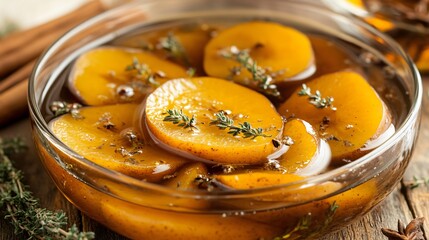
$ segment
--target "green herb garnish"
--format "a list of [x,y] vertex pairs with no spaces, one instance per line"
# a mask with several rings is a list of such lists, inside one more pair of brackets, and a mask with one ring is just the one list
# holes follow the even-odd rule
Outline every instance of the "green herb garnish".
[[274,240],[290,239],[293,235],[294,234],[300,231],[309,229],[311,224],[311,215],[307,214],[301,218],[300,219],[294,228],[289,231],[282,236],[280,237],[274,238]]
[[168,115],[163,119],[163,121],[172,122],[173,124],[177,124],[177,125],[186,129],[186,128],[190,128],[193,130],[198,130],[198,128],[196,126],[196,120],[195,116],[189,117],[184,114],[182,110],[173,109],[171,110],[167,110],[166,114]]
[[241,65],[238,67],[236,67],[231,70],[235,75],[239,75],[241,68],[245,68],[248,72],[252,74],[253,80],[258,83],[257,88],[258,86],[259,90],[271,96],[280,97],[280,93],[277,88],[276,84],[272,84],[273,78],[270,74],[268,74],[267,70],[257,65],[256,61],[250,57],[250,50],[246,49],[242,50],[239,49],[235,46],[233,46],[228,48],[224,49],[219,52],[220,56],[224,57],[224,58],[233,60],[239,63]]
[[135,56],[131,65],[126,66],[125,70],[128,71],[133,71],[136,73],[135,77],[139,80],[144,80],[147,85],[158,86],[161,84],[156,80],[156,74],[153,73],[147,64],[141,63],[139,61]]
[[234,136],[238,136],[236,135],[242,134],[244,138],[249,138],[253,139],[259,136],[266,137],[271,137],[271,136],[263,134],[263,129],[261,128],[253,128],[250,123],[247,122],[241,123],[240,122],[238,126],[234,126],[234,121],[226,115],[224,111],[219,112],[215,114],[216,119],[215,119],[210,122],[211,125],[215,125],[220,129],[222,130],[229,129],[228,134],[232,134]]
[[9,220],[11,224],[15,227],[15,234],[26,234],[29,239],[52,239],[75,240],[85,240],[94,239],[94,233],[90,232],[80,232],[74,224],[69,230],[64,229],[67,223],[67,217],[63,211],[54,212],[46,209],[40,208],[38,201],[33,197],[31,192],[27,190],[26,186],[22,184],[22,173],[14,168],[8,155],[21,151],[24,146],[23,142],[18,139],[4,140],[0,139],[0,208],[4,213],[4,218]]
[[186,72],[189,77],[194,77],[196,73],[196,69],[191,67],[192,68],[188,68]]
[[[327,228],[332,221],[334,216],[336,212],[339,207],[335,201],[329,206],[326,212],[325,218],[322,225],[315,224],[318,226],[311,226],[314,224],[311,214],[308,214],[299,219],[299,220],[295,227],[287,231],[282,236],[274,238],[274,240],[294,239],[303,238],[308,239],[306,238],[313,239],[317,234],[317,233]],[[301,232],[301,231],[309,230],[310,228],[313,233],[307,234]]]
[[330,107],[328,108],[330,108],[335,111],[336,109],[337,108],[333,106],[334,99],[335,98],[331,97],[322,98],[319,90],[316,90],[315,94],[313,94],[312,95],[311,90],[306,84],[302,84],[302,88],[298,93],[299,96],[307,96],[310,104],[314,105],[315,107],[321,109]]
[[429,186],[429,178],[419,178],[415,176],[413,176],[413,181],[409,185],[410,188],[413,189],[420,187],[422,185],[424,185]]
[[169,57],[183,64],[187,67],[191,67],[190,61],[183,46],[177,38],[171,31],[166,37],[159,39],[158,47],[162,49],[168,53]]

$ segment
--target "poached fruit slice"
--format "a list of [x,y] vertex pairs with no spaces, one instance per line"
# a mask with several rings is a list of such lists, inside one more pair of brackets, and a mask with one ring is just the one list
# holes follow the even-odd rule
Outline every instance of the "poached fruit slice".
[[139,102],[149,93],[155,88],[169,79],[187,76],[186,70],[180,66],[143,51],[129,48],[107,47],[101,47],[89,51],[81,55],[74,64],[70,75],[68,83],[70,91],[84,103],[88,105],[104,105],[127,102]]
[[268,157],[272,163],[271,166],[274,164],[280,170],[287,173],[292,173],[301,176],[309,176],[317,174],[324,171],[329,165],[331,157],[331,152],[328,144],[318,136],[316,132],[310,124],[300,119],[291,119],[284,124],[283,133],[282,138],[276,142],[279,146],[278,151],[277,151]]
[[[229,78],[241,84],[252,86],[252,74],[243,67],[238,61],[226,58],[222,55],[222,51],[235,47],[239,50],[243,50],[247,51],[252,59],[261,67],[273,76],[273,83],[278,83],[291,80],[304,79],[315,72],[314,56],[310,40],[306,35],[295,29],[287,27],[277,23],[269,22],[256,21],[250,22],[242,23],[222,31],[208,43],[205,49],[204,64],[205,71],[210,76],[222,78]],[[235,69],[240,71],[231,71]],[[243,58],[242,61],[247,61]]]
[[381,137],[385,140],[395,132],[390,113],[382,100],[368,82],[360,75],[354,72],[346,71],[328,74],[307,82],[307,84],[313,95],[318,90],[322,97],[330,97],[334,98],[333,107],[318,107],[311,103],[311,99],[307,96],[303,96],[298,93],[304,89],[297,89],[294,94],[279,107],[279,113],[287,117],[292,116],[303,119],[318,129],[319,134],[328,141],[332,152],[332,156],[334,163],[344,163],[344,160],[353,160],[363,155],[370,145],[372,148],[377,147],[372,143],[376,139]]
[[282,173],[278,171],[254,171],[245,173],[216,175],[214,179],[221,184],[232,189],[244,190],[245,189],[271,188],[273,189],[277,186],[284,185],[284,186],[263,197],[258,198],[258,201],[286,201],[296,202],[313,200],[327,195],[341,189],[342,185],[341,183],[331,182],[326,182],[315,185],[303,182],[306,178],[294,174]]
[[[152,139],[165,149],[189,158],[214,163],[239,164],[259,164],[267,162],[267,156],[275,151],[272,141],[281,132],[283,121],[270,101],[261,94],[239,85],[225,80],[205,77],[206,78],[178,79],[168,81],[148,96],[144,108],[144,122],[139,125],[147,129]],[[167,120],[168,111],[174,111],[180,119],[185,115],[188,120],[186,125],[183,121],[172,122]],[[219,122],[212,124],[217,115],[226,122],[236,127],[234,128],[227,127],[219,129]],[[248,136],[241,132],[233,133],[238,128],[247,130]]]
[[149,51],[155,55],[174,62],[186,68],[194,67],[197,75],[204,75],[203,65],[204,49],[213,34],[215,33],[216,29],[207,25],[195,25],[191,24],[186,26],[169,28],[154,32],[146,32],[114,41],[114,45],[138,48]]
[[81,118],[78,119],[74,118],[69,114],[60,116],[49,123],[50,128],[55,135],[59,139],[72,150],[95,163],[112,170],[114,170],[130,176],[152,182],[160,181],[165,175],[174,173],[178,168],[188,161],[180,157],[161,150],[158,147],[145,144],[133,129],[133,118],[138,105],[134,104],[122,104],[118,105],[91,107],[80,109]]
[[194,162],[184,166],[179,170],[176,173],[173,177],[165,182],[164,185],[169,187],[172,188],[186,190],[197,190],[198,188],[198,183],[194,180],[200,176],[205,176],[208,174],[207,167],[202,163],[198,162]]

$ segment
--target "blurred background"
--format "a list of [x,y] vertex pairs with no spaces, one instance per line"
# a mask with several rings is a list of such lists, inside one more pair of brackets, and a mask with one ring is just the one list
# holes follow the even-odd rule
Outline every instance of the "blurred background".
[[25,29],[42,23],[60,16],[76,8],[88,0],[16,0],[0,0],[0,37],[12,31],[19,29]]

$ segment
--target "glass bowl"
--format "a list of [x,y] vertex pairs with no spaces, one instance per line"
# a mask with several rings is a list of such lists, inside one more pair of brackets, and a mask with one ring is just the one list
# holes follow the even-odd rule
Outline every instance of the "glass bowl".
[[[418,132],[422,93],[421,80],[417,70],[407,55],[393,40],[365,24],[328,11],[321,7],[299,1],[268,0],[264,1],[230,0],[181,0],[147,0],[109,11],[88,21],[67,33],[53,44],[38,61],[29,83],[29,101],[34,139],[43,164],[59,189],[68,200],[88,216],[117,232],[132,239],[243,239],[308,238],[317,237],[345,226],[368,212],[389,194],[401,178],[409,161]],[[357,46],[386,64],[386,70],[398,76],[399,82],[386,84],[394,85],[402,89],[404,105],[396,122],[396,132],[379,147],[355,161],[322,174],[291,183],[256,189],[219,192],[181,191],[142,181],[99,166],[74,152],[53,135],[44,116],[48,109],[45,103],[51,101],[52,92],[59,90],[54,87],[63,71],[80,53],[111,41],[122,35],[156,24],[180,20],[214,18],[226,19],[271,19],[312,31],[316,31]]]
[[[384,28],[391,28],[395,27],[415,32],[424,33],[429,33],[428,23],[426,19],[427,17],[426,9],[422,4],[426,5],[426,3],[415,1],[393,0],[384,1],[382,0],[327,0],[323,1],[334,10],[354,15],[359,17],[368,19],[371,22],[378,21],[374,25]],[[419,4],[423,6],[418,7]],[[373,18],[379,19],[377,21]],[[413,4],[415,5],[413,9]]]
[[[428,13],[425,7],[427,3],[420,0],[420,4],[426,4],[420,7],[422,14],[409,13],[409,18],[403,18],[404,14],[394,8],[392,4],[400,4],[401,0],[380,1],[376,0],[368,1],[369,4],[365,5],[364,0],[323,0],[324,3],[333,10],[344,15],[354,16],[363,20],[396,40],[406,51],[411,57],[421,72],[425,74],[429,73],[429,45],[427,39],[429,32],[429,20],[427,20]],[[412,8],[406,4],[413,4],[417,5],[419,1],[402,1],[401,9],[408,11]]]

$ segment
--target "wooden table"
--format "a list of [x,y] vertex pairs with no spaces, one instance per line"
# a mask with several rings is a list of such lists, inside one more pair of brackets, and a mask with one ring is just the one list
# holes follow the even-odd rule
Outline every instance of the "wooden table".
[[[424,80],[424,100],[422,112],[422,122],[419,139],[410,165],[404,178],[400,185],[377,207],[363,218],[348,227],[324,237],[323,240],[354,239],[360,240],[361,239],[388,239],[382,235],[380,228],[385,227],[396,229],[398,219],[405,223],[417,217],[425,217],[426,221],[424,227],[425,236],[429,236],[429,186],[422,186],[411,190],[407,185],[414,177],[428,177],[429,175],[429,98],[428,92],[429,84],[429,79]],[[28,152],[21,157],[15,160],[15,166],[24,172],[25,183],[29,185],[35,196],[40,199],[42,207],[50,209],[61,209],[65,211],[69,218],[69,222],[75,222],[83,231],[93,231],[96,235],[96,239],[111,240],[120,240],[126,239],[102,226],[81,213],[75,208],[59,193],[51,180],[45,172],[35,152],[30,133],[30,124],[28,118],[0,130],[0,137],[11,137],[18,136],[25,137],[29,148]],[[11,225],[2,217],[0,220],[0,240],[13,240],[24,239],[23,236],[15,236]]]

